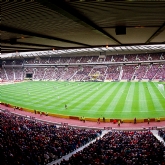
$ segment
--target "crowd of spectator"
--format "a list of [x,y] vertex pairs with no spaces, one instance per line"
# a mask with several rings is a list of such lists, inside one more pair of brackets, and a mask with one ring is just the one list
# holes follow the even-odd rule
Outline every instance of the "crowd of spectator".
[[[7,60],[2,62],[1,79],[7,81],[23,80],[26,76],[26,74],[32,74],[32,79],[37,80],[47,80],[82,81],[82,80],[87,81],[92,79],[91,75],[98,73],[100,73],[100,75],[97,79],[101,81],[118,80],[133,80],[135,79],[140,80],[144,79],[149,80],[157,79],[158,80],[165,80],[165,64],[160,61],[165,60],[165,55],[162,53],[159,54],[154,54],[122,55],[112,55],[106,56],[102,58],[98,56],[61,57],[40,57],[29,58],[21,62],[21,60],[15,60],[13,63],[13,60]],[[147,61],[151,62],[153,60],[158,60],[162,63],[156,63],[158,64],[153,63],[145,64],[147,63],[135,64],[131,63],[131,65],[124,65],[126,64],[121,65],[122,62],[126,62]],[[40,67],[33,66],[29,67],[25,65],[28,64],[34,65],[44,64],[49,66]],[[116,65],[108,65],[108,62],[116,62]],[[100,65],[89,65],[89,63],[100,63]],[[49,64],[54,64],[57,66],[51,66],[50,68]],[[78,63],[81,65],[73,65]],[[19,67],[15,67],[17,64]],[[22,65],[18,65],[19,64],[24,64]],[[66,66],[63,64],[67,64]],[[11,67],[6,67],[9,66]]]
[[[96,140],[92,145],[92,143],[87,147],[73,155],[67,160],[63,159],[60,165],[129,165],[165,165],[165,147],[163,143],[159,142],[153,134],[149,130],[139,131],[119,131],[111,130],[101,138],[98,136],[102,134],[102,130],[81,129],[70,127],[61,127],[51,124],[40,122],[28,117],[19,116],[11,113],[7,111],[0,111],[0,131],[1,163],[4,165],[44,165],[55,160],[60,158],[65,155],[73,151],[86,144],[92,140],[96,138]],[[163,139],[165,142],[165,130],[162,129],[157,132]]]
[[47,67],[35,68],[35,67],[20,69],[16,68],[10,69],[12,68],[2,68],[1,75],[2,80],[7,81],[11,81],[22,80],[26,78],[26,74],[32,74],[32,79],[35,80],[62,80],[67,81],[65,80],[74,81],[91,80],[92,78],[91,74],[92,75],[96,75],[96,73],[100,73],[97,79],[102,81],[109,80],[122,80],[120,79],[127,80],[133,80],[135,79],[140,80],[144,79],[149,80],[158,79],[156,80],[161,80],[165,79],[165,64],[163,65],[159,65],[155,64],[153,65],[149,65],[129,66],[105,66],[104,68],[100,67],[101,68],[95,68],[91,66],[83,66],[83,67],[82,71],[79,67],[66,67],[56,68],[58,67],[52,68],[45,68]]
[[88,147],[83,150],[79,152],[78,152],[70,157],[69,160],[64,160],[59,164],[62,165],[78,165],[76,164],[83,165],[164,165],[165,163],[165,148],[163,144],[156,139],[150,131],[111,131],[95,142]]
[[122,67],[123,71],[122,79],[124,79],[131,80],[136,69],[136,66],[124,66]]
[[42,165],[46,164],[63,156],[73,151],[87,143],[97,137],[101,134],[101,130],[91,130],[81,129],[69,127],[58,127],[53,124],[49,124],[38,122],[36,120],[28,118],[15,115],[9,112],[0,111],[0,133],[1,163],[3,165]]
[[[13,69],[6,68],[2,69],[1,76],[2,80],[14,81],[17,80],[22,80],[27,77],[26,76],[26,72],[27,74],[29,73],[33,75],[33,80],[67,80],[71,81],[74,80],[79,81],[86,80],[90,80],[92,76],[90,75],[95,75],[96,73],[100,73],[98,77],[98,79],[103,81],[106,80],[119,80],[123,79],[124,80],[131,80],[138,79],[136,80],[149,79],[149,80],[156,79],[161,80],[165,79],[165,65],[149,65],[145,66],[141,65],[142,66],[111,66],[103,68],[97,68],[97,69],[92,67],[86,66],[83,67],[83,70],[80,70],[80,68],[76,67],[52,68],[25,68],[24,70],[15,68]],[[120,79],[119,78],[121,74],[121,78],[122,79]],[[122,70],[122,75],[121,73]]]

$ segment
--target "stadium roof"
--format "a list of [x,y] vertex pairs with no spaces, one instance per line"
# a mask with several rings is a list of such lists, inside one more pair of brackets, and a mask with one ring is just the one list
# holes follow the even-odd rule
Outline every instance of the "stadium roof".
[[95,52],[124,53],[139,53],[137,52],[145,53],[149,51],[152,52],[165,52],[165,1],[153,1],[133,0],[129,1],[93,0],[39,0],[23,1],[17,1],[1,2],[1,56],[2,58],[21,55],[25,56],[30,54],[34,55],[41,54],[45,55],[56,54],[65,54],[76,53],[81,54],[83,50],[85,53]]
[[163,45],[147,45],[129,46],[123,46],[109,47],[91,48],[70,49],[63,50],[59,50],[41,51],[27,52],[23,52],[17,53],[19,52],[13,53],[8,53],[1,55],[0,56],[2,59],[5,58],[18,58],[42,56],[42,57],[47,56],[68,56],[71,54],[72,56],[76,55],[107,55],[114,54],[112,55],[125,54],[130,54],[131,52],[138,53],[146,53],[161,52],[165,52],[165,44]]

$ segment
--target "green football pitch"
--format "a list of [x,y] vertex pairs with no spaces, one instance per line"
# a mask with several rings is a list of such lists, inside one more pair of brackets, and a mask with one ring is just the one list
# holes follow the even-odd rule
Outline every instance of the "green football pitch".
[[[67,82],[45,81],[33,81],[29,82],[26,82],[0,86],[0,101],[6,103],[34,110],[37,110],[45,112],[65,115],[76,116],[81,116],[94,118],[98,118],[98,117],[127,119],[140,118],[165,117],[165,90],[158,87],[161,82]],[[65,103],[68,106],[65,109]]]

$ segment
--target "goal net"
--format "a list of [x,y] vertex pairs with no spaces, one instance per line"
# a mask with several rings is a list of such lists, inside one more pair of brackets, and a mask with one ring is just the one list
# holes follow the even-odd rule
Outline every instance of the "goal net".
[[160,91],[164,91],[164,85],[162,84],[158,84],[158,88]]

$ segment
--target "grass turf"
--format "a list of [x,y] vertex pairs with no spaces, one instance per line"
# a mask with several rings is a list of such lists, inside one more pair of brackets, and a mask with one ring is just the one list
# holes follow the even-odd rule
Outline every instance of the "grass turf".
[[[26,108],[38,110],[45,112],[59,114],[75,116],[82,116],[96,118],[100,117],[111,118],[131,119],[135,118],[142,118],[165,117],[165,91],[158,88],[159,82],[64,82],[42,81],[33,81],[31,82],[26,82],[0,86],[0,101],[14,105]],[[67,109],[65,108],[65,104],[67,104]]]

